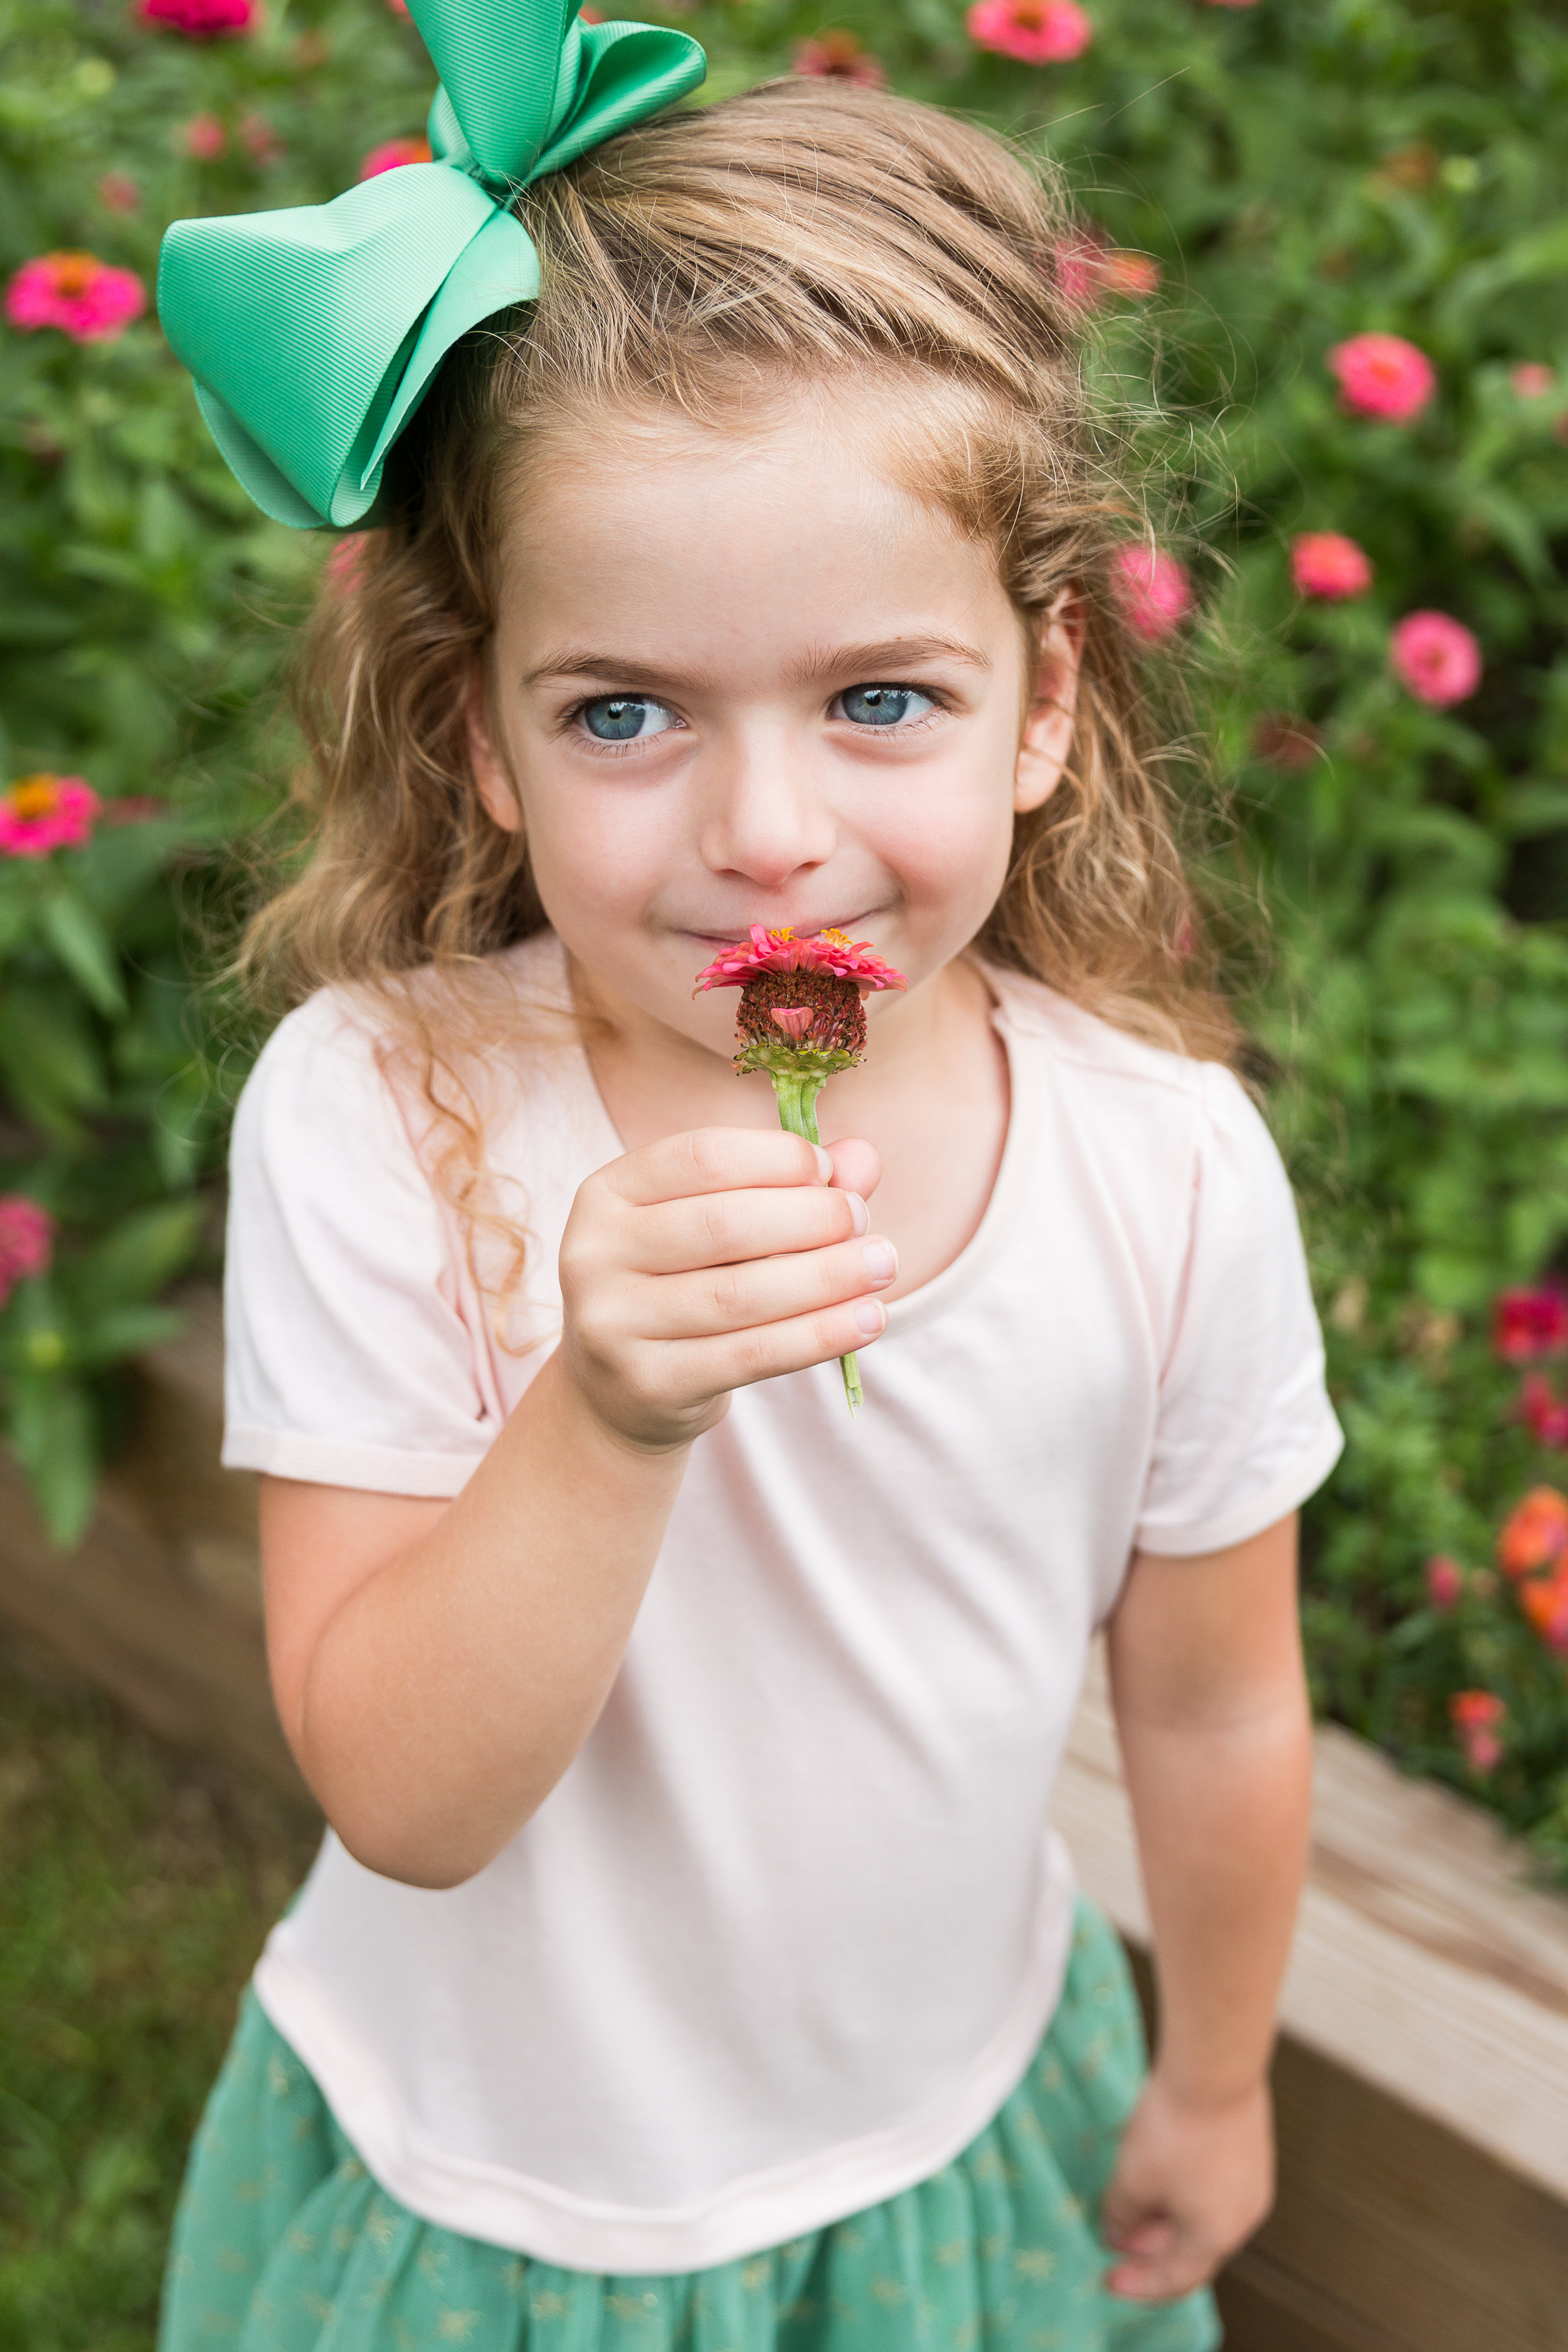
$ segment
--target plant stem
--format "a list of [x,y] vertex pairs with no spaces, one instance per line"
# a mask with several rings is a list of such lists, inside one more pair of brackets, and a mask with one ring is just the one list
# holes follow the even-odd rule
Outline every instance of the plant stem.
[[[826,1081],[820,1075],[769,1071],[782,1127],[820,1148],[820,1141],[816,1113],[816,1101]],[[850,1352],[839,1360],[847,1400],[852,1413],[864,1400],[856,1355]]]

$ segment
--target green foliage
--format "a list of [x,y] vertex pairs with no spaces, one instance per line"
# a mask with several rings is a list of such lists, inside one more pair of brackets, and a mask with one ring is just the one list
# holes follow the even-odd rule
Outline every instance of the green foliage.
[[[1028,68],[974,49],[955,0],[717,0],[680,17],[710,47],[712,98],[790,66],[798,41],[831,24],[858,34],[900,89],[989,119],[1060,161],[1110,241],[1159,261],[1162,299],[1108,304],[1102,365],[1137,412],[1136,447],[1169,493],[1205,607],[1193,641],[1203,724],[1238,820],[1227,891],[1266,910],[1269,953],[1240,974],[1308,1223],[1350,1451],[1310,1518],[1308,1631],[1321,1702],[1423,1768],[1464,1778],[1446,1706],[1458,1687],[1493,1688],[1509,1705],[1503,1763],[1480,1791],[1568,1863],[1568,1678],[1486,1567],[1500,1516],[1556,1459],[1531,1447],[1485,1332],[1491,1297],[1551,1268],[1568,1242],[1568,662],[1563,656],[1568,433],[1568,27],[1547,0],[1089,1],[1095,41],[1071,66]],[[80,1524],[101,1414],[102,1368],[142,1333],[160,1283],[203,1231],[195,1215],[143,1250],[133,1218],[201,1198],[242,1055],[218,1063],[182,961],[181,910],[222,898],[218,849],[265,811],[279,752],[260,740],[287,621],[310,586],[321,550],[251,514],[210,448],[151,320],[103,346],[0,331],[0,693],[13,768],[79,771],[103,793],[156,793],[169,814],[0,879],[0,1078],[11,1112],[0,1179],[37,1193],[64,1220],[58,1276],[19,1287],[0,1325],[16,1445],[47,1486],[60,1530]],[[0,269],[52,247],[84,246],[151,278],[157,234],[173,215],[330,196],[373,142],[418,131],[431,79],[416,35],[376,0],[273,4],[258,37],[202,46],[80,0],[0,0],[8,52],[0,103]],[[1437,369],[1436,398],[1405,426],[1343,414],[1325,357],[1338,341],[1373,328],[1408,337]],[[1480,692],[1446,711],[1418,703],[1389,674],[1389,628],[1418,607],[1447,612],[1477,635],[1487,664]],[[1370,594],[1338,605],[1295,595],[1288,544],[1303,529],[1347,532],[1377,567]],[[1421,1567],[1439,1549],[1473,1571],[1457,1611],[1427,1605]],[[204,163],[183,151],[182,127],[200,113],[222,126],[225,152]],[[138,210],[109,211],[99,188],[106,166],[139,184]],[[1521,362],[1552,370],[1552,389],[1527,397],[1510,381]]]
[[75,1685],[43,1678],[18,1648],[0,1643],[0,2352],[146,2352],[173,2202],[191,2132],[231,2031],[237,1998],[264,1934],[308,1862],[314,1831],[308,1817],[211,1768],[195,1768],[124,1725],[112,1707]]

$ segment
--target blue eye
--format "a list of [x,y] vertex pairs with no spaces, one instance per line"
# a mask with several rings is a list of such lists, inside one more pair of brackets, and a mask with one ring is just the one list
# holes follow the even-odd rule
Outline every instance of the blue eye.
[[842,715],[857,725],[876,728],[890,728],[924,714],[935,707],[931,698],[913,688],[891,684],[865,684],[847,689],[837,699]]
[[647,697],[621,697],[599,698],[584,705],[579,714],[587,732],[596,740],[608,742],[622,742],[659,735],[676,724],[672,714],[663,705]]

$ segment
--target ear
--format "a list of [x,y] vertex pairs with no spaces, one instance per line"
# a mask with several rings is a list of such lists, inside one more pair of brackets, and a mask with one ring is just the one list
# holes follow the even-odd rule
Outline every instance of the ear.
[[482,666],[477,662],[470,676],[466,700],[467,736],[470,766],[481,803],[492,821],[504,832],[516,833],[522,824],[521,811],[512,782],[494,746],[486,712]]
[[1085,615],[1081,598],[1070,587],[1058,597],[1041,624],[1040,650],[1034,695],[1024,723],[1015,773],[1014,802],[1016,814],[1042,807],[1059,782],[1072,741],[1080,660],[1085,629]]

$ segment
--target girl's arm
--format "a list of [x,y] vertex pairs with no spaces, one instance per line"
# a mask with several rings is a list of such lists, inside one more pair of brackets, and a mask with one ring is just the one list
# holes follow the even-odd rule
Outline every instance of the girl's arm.
[[843,1142],[829,1155],[783,1131],[714,1130],[668,1139],[610,1164],[581,1187],[561,1247],[564,1333],[458,1498],[444,1504],[268,1478],[262,1483],[261,1530],[269,1657],[279,1717],[301,1769],[342,1842],[369,1868],[416,1885],[449,1888],[485,1866],[539,1806],[587,1738],[616,1675],[694,1439],[721,1417],[733,1388],[866,1348],[887,1319],[875,1296],[897,1273],[893,1251],[868,1234],[865,1200],[880,1171],[869,1145]]
[[1121,2253],[1107,2280],[1113,2293],[1150,2300],[1180,2294],[1205,2282],[1265,2218],[1274,2195],[1272,2123],[1267,2077],[1277,2002],[1306,1864],[1310,1800],[1310,1720],[1300,1645],[1296,1595],[1297,1521],[1294,1515],[1245,1543],[1200,1558],[1137,1557],[1109,1630],[1112,1696],[1141,1852],[1153,1939],[1160,2021],[1154,2067],[1123,2141],[1102,2214],[1105,2239]]

